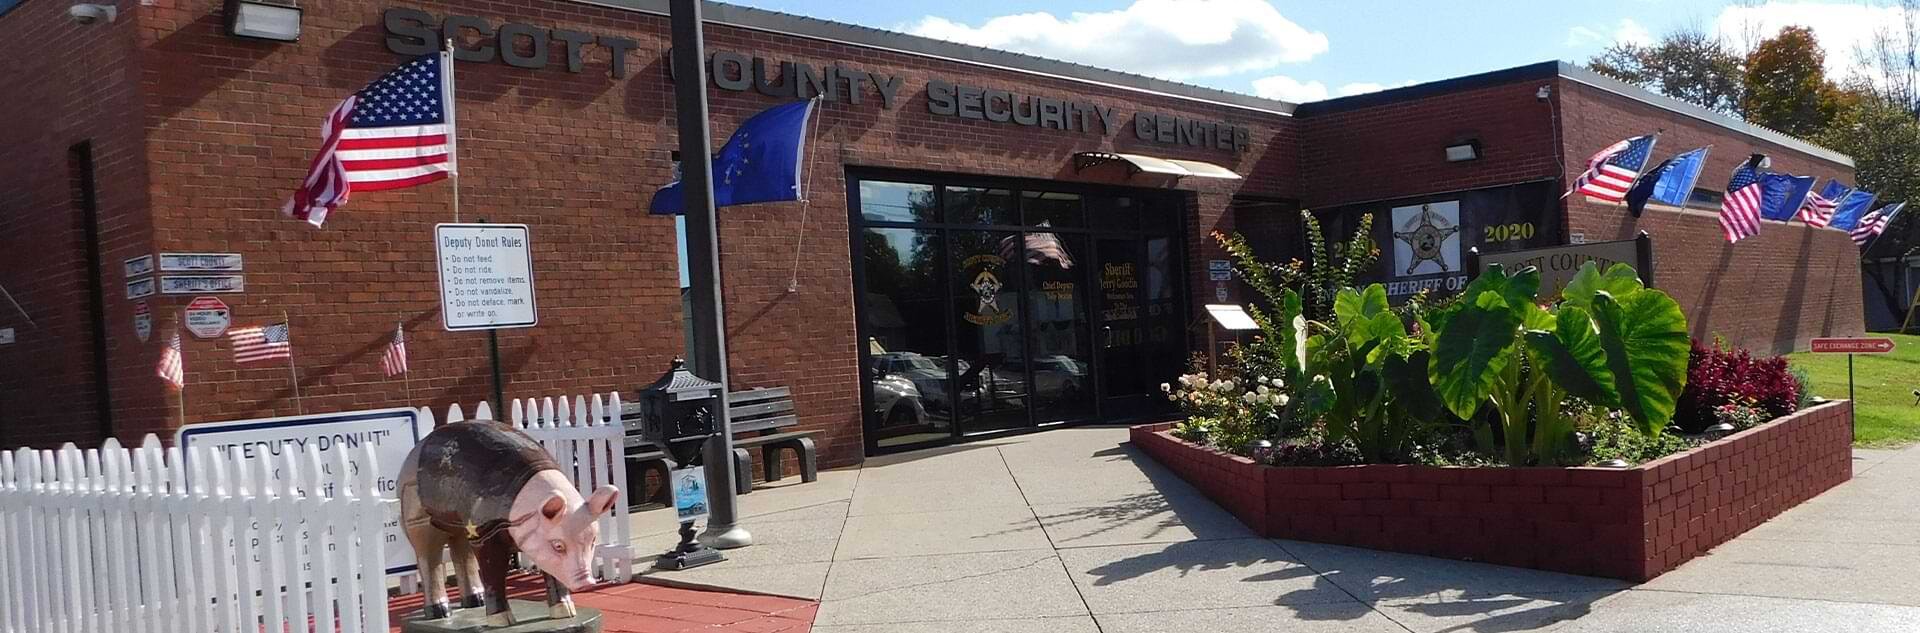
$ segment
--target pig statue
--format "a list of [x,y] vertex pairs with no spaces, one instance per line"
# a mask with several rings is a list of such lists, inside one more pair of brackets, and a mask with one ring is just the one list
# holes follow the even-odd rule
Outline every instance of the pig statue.
[[576,615],[569,592],[592,586],[592,558],[599,534],[597,520],[618,502],[618,489],[603,485],[585,499],[559,470],[559,466],[536,441],[517,429],[498,422],[479,420],[442,425],[423,438],[403,462],[398,481],[403,526],[416,555],[426,594],[425,617],[435,619],[450,616],[445,581],[449,573],[441,550],[450,548],[465,608],[485,606],[489,626],[513,625],[504,585],[513,551],[525,553],[544,574],[551,616],[564,619]]

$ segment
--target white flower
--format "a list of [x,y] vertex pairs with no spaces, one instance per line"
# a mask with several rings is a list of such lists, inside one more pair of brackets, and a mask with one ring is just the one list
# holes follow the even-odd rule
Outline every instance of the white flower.
[[1171,393],[1172,389],[1170,383],[1161,383],[1160,388],[1163,393]]
[[1275,406],[1286,406],[1290,400],[1289,396],[1279,393],[1274,393],[1269,397]]
[[1271,388],[1264,384],[1260,384],[1257,388],[1257,393],[1263,396],[1271,392]]
[[1258,393],[1248,392],[1242,395],[1243,402],[1250,404],[1257,404],[1261,398]]
[[1272,387],[1276,388],[1280,388],[1284,386],[1284,384],[1281,378],[1276,377],[1272,378],[1270,383]]
[[1226,386],[1225,389],[1228,391],[1232,391],[1238,389],[1238,384],[1235,380],[1231,379],[1227,379],[1223,381]]

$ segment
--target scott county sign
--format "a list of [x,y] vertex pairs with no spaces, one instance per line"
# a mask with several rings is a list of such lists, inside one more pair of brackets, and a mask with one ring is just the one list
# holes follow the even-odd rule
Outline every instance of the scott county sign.
[[1492,264],[1499,264],[1510,273],[1530,266],[1538,269],[1541,275],[1540,294],[1541,298],[1558,297],[1560,290],[1566,286],[1585,263],[1591,261],[1603,270],[1617,263],[1625,263],[1633,266],[1644,284],[1652,286],[1654,281],[1650,237],[1643,232],[1638,238],[1629,240],[1598,242],[1494,253],[1480,253],[1477,248],[1469,257],[1476,261],[1470,265],[1476,275]]

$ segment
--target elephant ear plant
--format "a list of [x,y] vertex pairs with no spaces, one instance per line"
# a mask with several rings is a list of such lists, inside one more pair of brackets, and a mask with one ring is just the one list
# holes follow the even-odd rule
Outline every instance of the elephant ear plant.
[[1568,285],[1560,302],[1545,308],[1538,303],[1539,273],[1531,268],[1512,274],[1495,264],[1467,287],[1457,305],[1429,316],[1427,341],[1432,350],[1427,369],[1434,390],[1449,411],[1473,422],[1477,443],[1490,452],[1497,436],[1509,465],[1570,464],[1579,459],[1571,421],[1564,413],[1562,403],[1569,395],[1602,407],[1623,410],[1646,436],[1658,436],[1671,418],[1686,378],[1689,344],[1686,321],[1677,303],[1663,292],[1643,287],[1634,269],[1619,263],[1603,273],[1589,261]]

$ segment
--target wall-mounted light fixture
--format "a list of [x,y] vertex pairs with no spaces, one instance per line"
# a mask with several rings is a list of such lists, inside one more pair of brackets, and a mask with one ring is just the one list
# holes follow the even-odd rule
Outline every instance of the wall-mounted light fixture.
[[1445,147],[1445,154],[1447,162],[1459,162],[1475,160],[1480,158],[1480,149],[1481,145],[1478,139],[1471,139],[1462,143],[1452,145]]
[[226,0],[227,25],[229,34],[239,37],[290,42],[299,40],[302,10],[290,0]]

